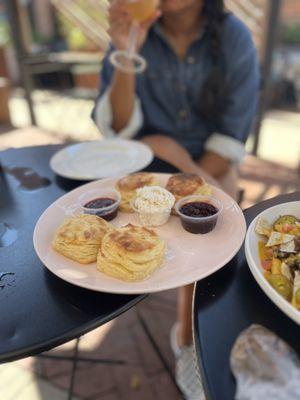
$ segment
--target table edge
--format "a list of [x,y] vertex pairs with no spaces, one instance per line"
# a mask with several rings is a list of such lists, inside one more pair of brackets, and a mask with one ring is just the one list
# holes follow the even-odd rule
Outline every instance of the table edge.
[[[196,305],[199,301],[199,297],[198,293],[200,289],[199,281],[195,282],[193,294],[192,307],[192,322],[193,340],[195,351],[195,360],[201,376],[203,386],[207,400],[213,400],[214,398],[210,393],[208,384],[205,373],[205,367],[201,359],[201,346],[199,338],[199,325],[196,321],[198,315],[196,311],[197,308]],[[291,202],[295,200],[290,198],[291,195],[300,194],[300,191],[290,193],[277,196],[263,201],[253,205],[243,210],[244,215],[247,223],[247,214],[256,209],[258,214],[263,210],[282,202]],[[278,203],[274,204],[274,200],[278,201]],[[225,268],[228,263],[222,267]],[[240,248],[239,252],[242,250]],[[248,230],[248,223],[247,228]]]
[[39,354],[50,350],[56,347],[64,344],[74,339],[76,339],[107,323],[112,320],[129,310],[143,300],[148,297],[148,294],[144,294],[142,295],[138,295],[132,300],[121,307],[116,311],[110,314],[104,318],[100,320],[97,318],[85,324],[59,336],[54,339],[49,340],[40,344],[33,345],[27,348],[26,351],[19,349],[13,351],[9,353],[5,353],[4,358],[0,353],[0,364],[19,360],[25,358],[29,357],[33,357]]

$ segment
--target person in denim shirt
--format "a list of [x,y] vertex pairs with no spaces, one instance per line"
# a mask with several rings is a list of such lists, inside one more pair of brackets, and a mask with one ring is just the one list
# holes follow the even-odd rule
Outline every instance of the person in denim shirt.
[[[110,15],[112,46],[104,60],[102,69],[100,94],[96,101],[93,117],[104,137],[119,136],[125,138],[133,138],[141,140],[149,145],[157,156],[169,162],[185,172],[197,173],[214,183],[218,182],[230,195],[236,197],[236,166],[241,163],[245,154],[244,144],[251,130],[257,108],[259,88],[259,72],[256,51],[250,33],[244,24],[233,14],[225,11],[223,0],[160,0],[160,8],[151,19],[142,24],[139,37],[138,50],[147,61],[148,66],[144,73],[137,75],[128,74],[114,69],[109,60],[109,54],[115,48],[122,49],[126,48],[129,29],[131,22],[125,6],[126,0],[116,0],[111,4]],[[176,374],[177,380],[187,399],[198,398],[201,391],[196,376],[193,384],[187,379],[187,364],[192,365],[191,342],[192,344],[191,317],[192,285],[179,289],[178,323],[171,333],[172,347],[177,358]]]

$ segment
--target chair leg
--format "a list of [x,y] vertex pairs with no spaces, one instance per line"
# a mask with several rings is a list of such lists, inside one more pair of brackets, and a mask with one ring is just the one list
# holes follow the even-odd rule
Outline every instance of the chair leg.
[[169,376],[175,387],[180,395],[184,399],[183,393],[182,392],[178,386],[173,373],[170,367],[169,366],[167,361],[160,350],[156,342],[147,325],[144,319],[138,309],[138,307],[135,307],[136,314],[139,321],[146,335],[154,350],[161,362],[165,368]]
[[68,400],[72,400],[74,387],[76,370],[77,368],[78,358],[79,346],[80,338],[78,338],[77,337],[74,351],[74,355],[72,369],[70,381],[70,384],[68,394]]
[[245,193],[245,190],[243,189],[239,189],[238,193],[238,197],[237,202],[239,205],[243,202]]
[[72,368],[69,387],[68,392],[68,400],[72,400],[74,388],[76,371],[77,369],[78,362],[85,362],[97,364],[114,365],[127,365],[128,363],[127,361],[123,360],[101,359],[97,359],[85,357],[79,357],[79,351],[80,337],[76,339],[73,356],[65,356],[46,354],[40,354],[35,357],[40,358],[50,359],[58,361],[68,361],[72,362]]
[[[101,359],[100,359],[85,357],[77,357],[77,361],[80,362],[85,362],[93,364],[101,364],[120,365],[124,365],[128,364],[128,362],[124,360]],[[38,358],[50,359],[58,361],[68,361],[73,362],[74,358],[75,357],[69,356],[64,356],[48,354],[42,354],[34,356]]]
[[[74,388],[75,380],[75,376],[77,368],[78,361],[92,361],[87,359],[88,360],[81,359],[78,357],[79,351],[80,337],[76,339],[76,341],[74,350],[74,354],[72,364],[72,369],[71,373],[70,382],[68,393],[68,400],[72,400]],[[105,364],[119,364],[123,365],[127,363],[126,362],[121,360],[92,360],[96,363]]]

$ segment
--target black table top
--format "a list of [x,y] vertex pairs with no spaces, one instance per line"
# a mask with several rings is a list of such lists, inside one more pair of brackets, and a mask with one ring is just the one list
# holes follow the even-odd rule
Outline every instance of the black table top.
[[[107,322],[133,306],[146,296],[117,295],[94,292],[74,286],[61,280],[48,271],[39,260],[33,248],[32,237],[34,227],[41,213],[55,200],[66,192],[85,182],[73,181],[57,177],[49,168],[49,161],[52,155],[63,146],[59,145],[51,145],[8,150],[0,153],[0,308],[1,312],[0,323],[0,363],[14,360],[42,352],[75,338]],[[176,168],[156,158],[146,171],[176,173]],[[1,277],[4,271],[12,274]]]
[[[213,275],[197,283],[195,287],[194,298],[194,337],[197,356],[204,385],[208,400],[233,400],[236,387],[234,378],[230,371],[229,358],[232,347],[239,334],[253,323],[260,324],[273,331],[294,348],[296,352],[300,354],[300,344],[299,337],[300,329],[298,325],[290,319],[272,303],[260,288],[254,279],[248,267],[245,256],[243,247],[235,258],[228,263],[224,268]],[[280,203],[300,200],[300,192],[277,197],[258,204],[248,209],[244,212],[248,226],[255,217],[265,209]]]

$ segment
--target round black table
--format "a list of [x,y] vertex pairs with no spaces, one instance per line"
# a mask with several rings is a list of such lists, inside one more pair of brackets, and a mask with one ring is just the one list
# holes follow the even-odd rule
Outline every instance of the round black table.
[[[43,211],[55,200],[67,191],[85,182],[72,181],[57,177],[49,168],[49,161],[52,155],[63,146],[53,145],[8,150],[0,153],[0,307],[1,311],[0,322],[0,363],[11,361],[43,352],[84,334],[116,317],[142,300],[145,296],[114,295],[90,291],[71,285],[56,277],[45,268],[36,255],[32,243],[32,236],[35,224]],[[176,172],[176,168],[156,158],[146,170],[154,172]]]
[[[290,319],[272,303],[260,288],[252,276],[245,259],[244,248],[242,248],[233,260],[228,263],[222,270],[195,284],[193,311],[194,323],[194,336],[197,358],[206,394],[208,400],[234,400],[236,386],[234,378],[230,370],[229,360],[231,349],[240,332],[254,323],[260,324],[273,331],[294,348],[296,352],[300,355],[299,326]],[[257,215],[265,209],[280,203],[300,200],[300,192],[291,194],[283,195],[260,203],[248,209],[244,213],[248,226]]]

